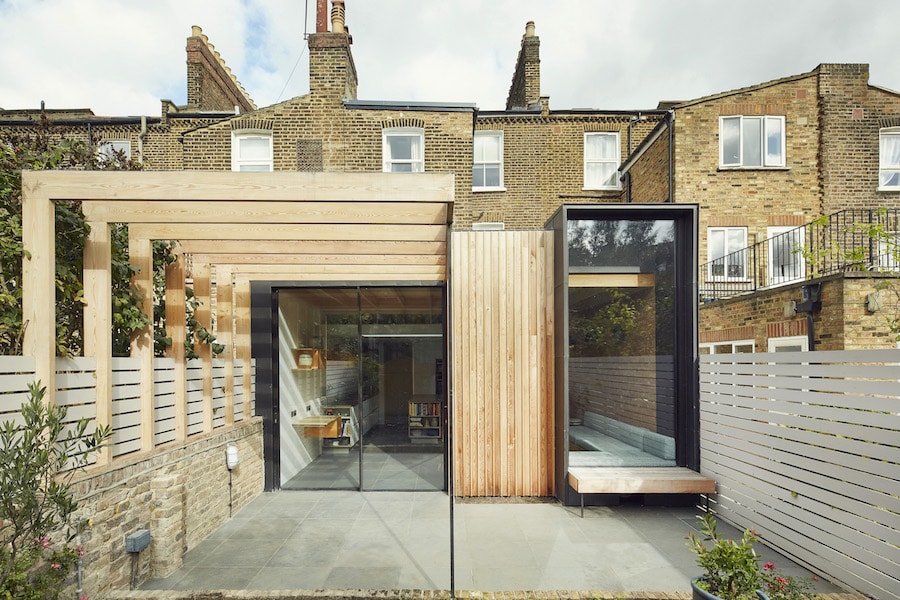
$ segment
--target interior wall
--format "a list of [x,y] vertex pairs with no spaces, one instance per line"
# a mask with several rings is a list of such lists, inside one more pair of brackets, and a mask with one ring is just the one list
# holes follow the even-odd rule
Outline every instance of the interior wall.
[[321,401],[326,385],[326,369],[297,369],[293,349],[310,345],[312,333],[311,324],[316,323],[321,316],[319,311],[289,292],[281,292],[279,296],[278,318],[279,322],[279,405],[281,452],[281,485],[313,461],[322,451],[321,438],[299,436],[292,426],[292,422],[305,416],[321,414]]

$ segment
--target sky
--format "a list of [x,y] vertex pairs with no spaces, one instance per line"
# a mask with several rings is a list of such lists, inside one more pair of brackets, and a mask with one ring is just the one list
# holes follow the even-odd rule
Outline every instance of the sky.
[[[551,110],[582,108],[634,110],[655,108],[660,100],[687,100],[810,71],[821,63],[869,63],[871,84],[900,92],[900,37],[895,30],[900,18],[899,0],[346,0],[346,15],[359,82],[359,100],[454,102],[473,103],[483,110],[503,110],[526,22],[534,20],[541,45],[541,93],[550,97]],[[89,108],[101,116],[159,116],[163,99],[186,104],[185,44],[193,26],[198,24],[259,108],[308,93],[308,57],[304,33],[315,29],[315,0],[0,0],[0,107],[7,109],[37,108],[43,100],[48,109]]]

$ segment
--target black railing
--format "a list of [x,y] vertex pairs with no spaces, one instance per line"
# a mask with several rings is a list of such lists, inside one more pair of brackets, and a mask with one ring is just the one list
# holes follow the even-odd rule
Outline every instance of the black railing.
[[699,275],[699,292],[701,301],[720,299],[839,272],[862,271],[900,272],[900,209],[882,209],[847,209],[818,219],[806,225],[789,230],[701,265]]

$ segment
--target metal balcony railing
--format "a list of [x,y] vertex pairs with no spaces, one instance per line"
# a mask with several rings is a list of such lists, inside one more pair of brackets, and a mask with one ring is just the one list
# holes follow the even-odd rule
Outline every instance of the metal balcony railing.
[[701,265],[699,275],[699,292],[701,302],[730,297],[840,272],[861,271],[900,272],[900,209],[846,209],[733,252]]

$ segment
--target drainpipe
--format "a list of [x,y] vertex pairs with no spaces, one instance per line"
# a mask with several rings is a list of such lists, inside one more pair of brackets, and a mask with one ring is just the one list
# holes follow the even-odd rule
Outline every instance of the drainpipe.
[[138,136],[138,158],[139,164],[143,165],[144,160],[143,143],[148,130],[147,127],[147,118],[144,114],[141,117],[141,130]]
[[674,203],[674,130],[674,110],[669,110],[667,114],[668,128],[669,153],[668,160],[669,179],[668,186],[668,203]]

